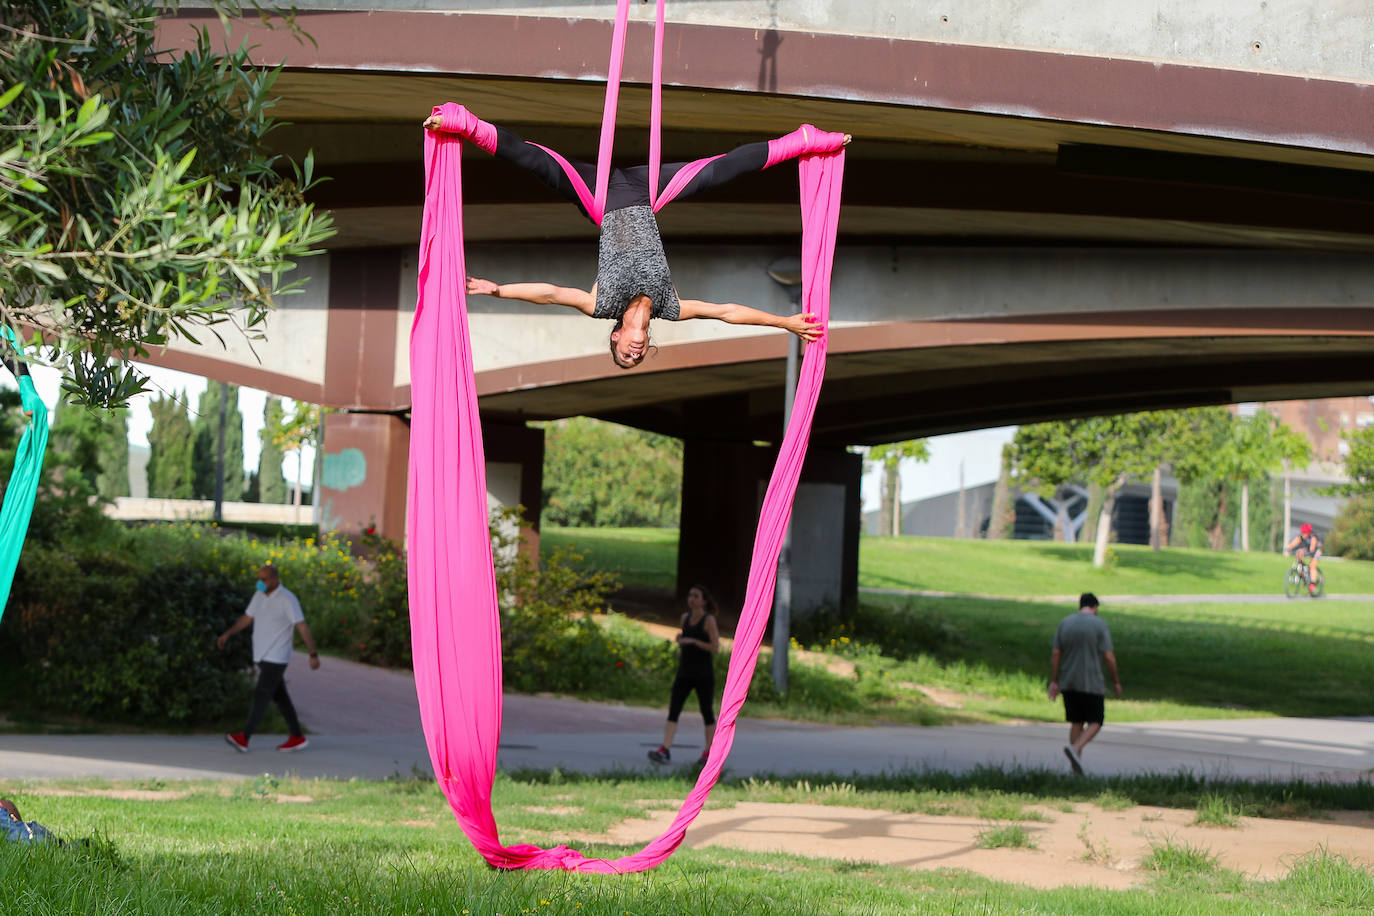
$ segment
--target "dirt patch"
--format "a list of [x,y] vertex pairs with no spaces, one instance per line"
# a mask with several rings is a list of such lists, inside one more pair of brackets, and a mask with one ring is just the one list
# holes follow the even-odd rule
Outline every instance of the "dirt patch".
[[278,803],[292,804],[295,803],[311,803],[315,800],[312,796],[304,795],[277,795],[274,800]]
[[898,686],[907,689],[913,689],[923,694],[937,707],[956,710],[963,708],[965,696],[957,692],[940,688],[932,687],[902,681]]
[[556,815],[561,816],[575,814],[580,812],[582,808],[574,806],[542,806],[532,805],[530,806],[523,806],[522,810],[532,813]]
[[[1283,875],[1297,858],[1321,846],[1359,862],[1367,855],[1374,815],[1364,812],[1340,812],[1325,820],[1271,820],[1243,817],[1238,828],[1193,826],[1194,811],[1141,806],[1110,812],[1091,805],[1076,805],[1071,812],[1045,811],[1048,822],[1019,822],[1036,845],[1035,849],[981,849],[977,836],[996,825],[981,818],[898,813],[846,807],[793,804],[740,803],[731,808],[705,810],[688,830],[685,845],[695,848],[714,846],[750,851],[773,852],[900,866],[914,869],[957,868],[992,878],[1042,888],[1087,885],[1121,889],[1147,883],[1152,875],[1140,866],[1155,844],[1186,844],[1216,853],[1222,867],[1265,879]],[[641,845],[664,831],[676,812],[661,812],[621,822],[597,840],[621,844]]]

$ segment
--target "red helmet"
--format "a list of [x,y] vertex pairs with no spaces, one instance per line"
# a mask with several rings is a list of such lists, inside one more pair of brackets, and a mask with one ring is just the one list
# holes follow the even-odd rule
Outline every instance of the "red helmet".
[[1303,535],[1310,535],[1313,530],[1313,526],[1309,523],[1305,523],[1300,526],[1300,533]]

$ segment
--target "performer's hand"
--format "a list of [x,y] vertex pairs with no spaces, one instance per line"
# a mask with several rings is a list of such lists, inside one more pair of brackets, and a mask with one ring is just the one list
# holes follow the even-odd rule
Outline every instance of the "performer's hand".
[[442,115],[438,114],[431,114],[422,124],[422,128],[429,130],[440,130],[442,127]]
[[499,285],[491,281],[474,277],[467,277],[467,283],[466,290],[469,295],[490,295],[495,296]]
[[852,135],[846,134],[845,133],[842,146],[847,146],[852,140]]
[[217,639],[216,645],[218,649],[223,650],[227,642],[228,636],[227,634],[221,634]]
[[802,313],[787,317],[784,327],[807,342],[812,342],[820,338],[824,332],[824,327],[813,313]]
[[1059,696],[1060,692],[1059,686],[1057,682],[1051,682],[1048,687],[1048,696],[1049,700],[1053,701]]
[[318,655],[312,654],[309,658],[309,667],[313,670],[317,670],[320,666],[320,660]]

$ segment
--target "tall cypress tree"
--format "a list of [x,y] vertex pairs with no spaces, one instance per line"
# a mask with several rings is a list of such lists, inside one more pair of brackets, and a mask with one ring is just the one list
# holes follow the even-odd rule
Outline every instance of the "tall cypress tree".
[[[192,459],[195,498],[208,499],[214,498],[218,453],[218,438],[221,383],[211,380],[199,398],[198,413],[193,422],[194,436]],[[242,500],[245,489],[243,445],[243,418],[238,406],[239,400],[239,386],[229,385],[226,418],[224,499],[228,501]]]
[[193,440],[193,429],[187,416],[184,393],[154,400],[150,405],[153,423],[148,435],[150,450],[147,471],[149,497],[157,498],[193,498],[193,482],[191,461]]
[[260,433],[262,444],[257,478],[258,484],[258,501],[264,503],[283,504],[288,502],[288,491],[282,472],[283,450],[277,439],[284,422],[284,409],[280,398],[267,397],[264,411],[264,426]]
[[107,410],[74,404],[64,397],[55,408],[50,437],[52,453],[61,456],[60,460],[77,470],[103,499],[130,495],[128,469],[127,409]]

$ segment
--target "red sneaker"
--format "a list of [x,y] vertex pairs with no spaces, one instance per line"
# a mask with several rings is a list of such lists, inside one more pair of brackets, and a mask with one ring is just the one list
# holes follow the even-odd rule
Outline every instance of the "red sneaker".
[[230,733],[225,735],[225,740],[238,751],[246,754],[249,750],[249,738],[241,732],[237,733]]
[[308,740],[303,736],[298,736],[292,735],[283,743],[276,748],[280,752],[291,752],[301,750],[308,746]]

